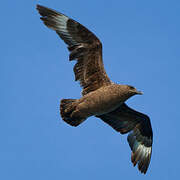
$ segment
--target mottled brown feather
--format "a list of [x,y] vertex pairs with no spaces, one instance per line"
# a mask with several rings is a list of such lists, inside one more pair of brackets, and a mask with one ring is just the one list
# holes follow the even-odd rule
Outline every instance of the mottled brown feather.
[[51,9],[47,8],[43,6],[37,5],[37,9],[42,17],[41,18],[45,25],[54,30],[55,30],[60,37],[68,46],[69,52],[70,50],[69,60],[78,60],[74,67],[75,79],[76,81],[80,81],[80,85],[84,88],[82,94],[84,95],[101,87],[110,84],[111,82],[106,73],[104,67],[102,57],[102,45],[99,39],[91,32],[85,27],[79,23],[60,13]]

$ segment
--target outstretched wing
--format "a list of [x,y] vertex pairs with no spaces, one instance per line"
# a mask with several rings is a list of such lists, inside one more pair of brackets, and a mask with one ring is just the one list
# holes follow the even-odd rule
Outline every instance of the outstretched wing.
[[138,162],[138,167],[141,172],[145,174],[148,168],[150,162],[152,150],[152,146],[153,136],[150,120],[148,116],[138,112],[130,108],[124,103],[123,105],[118,108],[114,111],[97,117],[101,118],[104,122],[108,124],[117,131],[121,133],[122,134],[130,132],[127,139],[129,144],[132,151],[131,160],[134,165],[135,166]]
[[51,9],[38,5],[37,4],[37,9],[42,17],[41,18],[45,25],[50,28],[56,31],[56,32],[64,41],[68,46],[69,52],[70,50],[69,60],[78,60],[74,67],[75,79],[76,81],[79,80],[83,90],[82,94],[84,95],[101,87],[110,84],[111,82],[106,73],[104,67],[102,59],[102,45],[99,39],[95,35],[82,25],[66,16]]

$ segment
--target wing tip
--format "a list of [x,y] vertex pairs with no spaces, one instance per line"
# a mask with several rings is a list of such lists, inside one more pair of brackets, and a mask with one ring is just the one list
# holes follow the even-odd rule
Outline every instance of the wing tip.
[[56,31],[59,30],[61,33],[62,35],[63,33],[67,34],[66,30],[67,22],[69,18],[61,13],[58,12],[54,10],[38,4],[37,3],[36,8],[39,13],[41,17],[40,18],[46,26]]
[[43,12],[44,10],[49,9],[44,6],[38,4],[36,5],[36,9],[42,17],[43,15],[44,17]]
[[[147,171],[149,166],[152,152],[152,143],[151,140],[149,140],[151,143],[147,143],[139,141],[139,136],[142,136],[138,134],[134,135],[136,134],[133,132],[131,132],[128,136],[128,142],[132,151],[131,156],[131,163],[132,161],[134,168],[138,163],[138,168],[141,173],[146,174]],[[140,137],[144,140],[147,141],[147,140],[148,139]],[[146,145],[148,144],[148,146]]]
[[146,157],[145,157],[140,153],[142,152],[135,153],[137,152],[133,153],[132,151],[131,159],[131,163],[132,161],[134,168],[137,164],[138,168],[138,169],[141,173],[146,174],[147,171],[150,163],[150,155],[149,155]]
[[52,16],[56,16],[61,15],[66,16],[64,15],[63,14],[56,11],[50,8],[37,4],[36,7],[37,10],[41,16],[45,17]]

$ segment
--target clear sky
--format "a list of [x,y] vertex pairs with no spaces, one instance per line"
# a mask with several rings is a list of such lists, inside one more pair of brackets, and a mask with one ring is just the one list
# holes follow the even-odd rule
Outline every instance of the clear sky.
[[[52,0],[30,1],[18,0],[20,1],[2,1],[0,9],[1,24],[0,45],[0,160],[0,179],[5,180],[70,180],[74,179],[81,180],[138,179],[160,179],[167,180],[180,178],[179,174],[180,168],[179,162],[180,142],[179,138],[180,120],[179,106],[180,75],[180,0],[132,0],[102,1],[92,0],[88,1],[82,0]],[[71,127],[63,122],[59,114],[59,101],[63,98],[79,98],[81,89],[78,83],[74,82],[73,63],[68,62],[68,51],[65,44],[54,32],[43,25],[35,8],[37,3],[57,10],[80,22],[96,34],[103,44],[103,57],[106,70],[110,78],[115,82],[133,85],[144,92],[144,96],[135,96],[127,101],[127,104],[133,108],[150,116],[154,134],[153,152],[149,170],[145,176],[132,166],[130,159],[131,152],[126,139],[128,135],[121,135],[97,118],[92,117],[77,128]]]

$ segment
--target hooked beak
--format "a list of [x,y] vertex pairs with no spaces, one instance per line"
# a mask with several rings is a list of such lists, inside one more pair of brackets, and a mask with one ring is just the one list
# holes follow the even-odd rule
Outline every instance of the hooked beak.
[[143,95],[143,92],[141,91],[137,91],[137,94],[142,95]]

